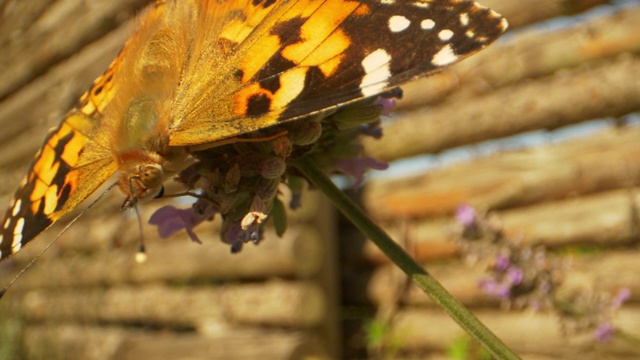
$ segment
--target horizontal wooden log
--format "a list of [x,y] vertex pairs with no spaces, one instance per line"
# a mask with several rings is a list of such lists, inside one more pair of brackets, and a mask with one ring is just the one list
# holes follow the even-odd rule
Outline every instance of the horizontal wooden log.
[[622,57],[613,61],[588,68],[576,69],[550,77],[501,89],[481,97],[454,99],[436,108],[416,110],[405,114],[384,128],[387,135],[378,140],[367,138],[362,140],[368,155],[380,160],[389,161],[422,154],[436,153],[449,148],[476,143],[481,141],[505,137],[528,131],[551,129],[599,118],[621,116],[640,110],[640,84],[628,80],[630,76],[640,76],[640,58]]
[[[421,261],[427,261],[453,257],[459,254],[458,248],[452,240],[452,235],[451,231],[454,230],[455,222],[450,218],[439,217],[434,218],[399,221],[402,225],[398,226],[398,223],[391,221],[382,224],[383,228],[392,239],[397,242],[404,248],[411,253],[412,257]],[[385,254],[371,241],[367,241],[362,248],[363,257],[373,264],[388,264],[389,260]]]
[[598,5],[606,3],[606,1],[598,0],[522,0],[518,2],[514,2],[509,0],[481,0],[480,3],[484,6],[488,7],[502,14],[509,22],[509,28],[512,29],[562,16],[577,14]]
[[172,358],[186,358],[196,360],[200,359],[204,360],[217,359],[223,360],[230,359],[278,359],[289,360],[305,358],[330,359],[320,341],[311,336],[294,332],[287,333],[283,332],[249,331],[238,331],[227,337],[215,339],[190,337],[184,336],[177,337],[172,341],[162,341],[162,337],[143,340],[127,346],[127,350],[118,354],[118,359],[125,360]]
[[[403,86],[406,95],[399,103],[399,110],[436,103],[443,100],[448,94],[455,93],[455,98],[469,98],[488,92],[492,89],[506,86],[528,79],[551,75],[559,70],[572,68],[629,52],[637,53],[640,48],[640,40],[636,35],[640,30],[640,6],[634,6],[596,18],[590,18],[568,27],[559,28],[553,31],[530,30],[509,36],[470,58],[439,73]],[[523,22],[528,23],[531,18],[547,18],[559,14],[561,7],[568,2],[554,0],[542,1],[519,1],[489,0],[481,3],[501,13],[509,20],[510,28],[517,27]],[[580,1],[576,9],[583,9],[601,1]],[[404,121],[402,116],[393,116],[400,121]]]
[[57,1],[18,2],[3,8],[3,21],[0,27],[0,41],[3,45],[3,55],[0,59],[0,68],[12,70],[4,73],[4,78],[0,86],[0,98],[3,98],[43,73],[51,66],[77,52],[85,45],[103,36],[128,19],[138,10],[148,2],[148,0],[100,0],[89,3],[75,0]]
[[156,285],[122,286],[108,288],[31,290],[22,297],[5,298],[10,304],[13,316],[19,315],[27,321],[59,321],[93,323],[126,324],[144,324],[160,327],[189,328],[204,332],[217,328],[227,328],[238,325],[267,326],[295,328],[306,328],[318,325],[322,322],[326,314],[326,300],[319,286],[304,282],[291,282],[279,280],[272,280],[261,283],[233,284],[200,287]]
[[[640,202],[639,188],[631,188],[611,191],[559,201],[548,202],[495,213],[504,228],[504,232],[507,237],[520,239],[522,244],[541,245],[551,248],[575,245],[618,246],[627,245],[638,241],[640,234],[638,223],[637,207]],[[392,230],[391,235],[406,248],[420,261],[426,261],[438,257],[448,257],[457,254],[456,246],[453,242],[453,232],[460,228],[452,218],[442,218],[430,219],[426,218],[407,223],[404,235]],[[371,243],[366,243],[364,250],[365,256],[376,263],[387,262],[386,257]]]
[[[559,320],[555,315],[529,312],[506,312],[486,310],[474,312],[495,334],[517,353],[527,359],[532,358],[528,355],[548,357],[555,359],[578,359],[595,360],[609,357],[619,359],[633,359],[638,357],[637,349],[627,341],[615,338],[607,343],[599,344],[594,341],[591,333],[569,336],[562,333]],[[453,342],[466,336],[458,325],[442,311],[434,309],[409,308],[398,313],[391,327],[389,338],[395,339],[394,344],[409,352],[413,351],[420,353],[429,350],[442,350],[449,349]],[[640,308],[632,307],[621,310],[614,323],[633,336],[640,334]]]
[[[325,255],[323,249],[323,240],[313,226],[301,226],[289,229],[282,240],[274,236],[255,246],[246,246],[240,254],[231,254],[227,245],[209,241],[201,245],[192,243],[185,239],[175,242],[168,240],[166,245],[158,247],[148,244],[147,249],[148,261],[140,265],[134,259],[135,251],[118,249],[107,252],[98,257],[79,254],[75,257],[42,259],[17,282],[7,296],[29,289],[40,288],[89,287],[103,285],[126,284],[136,284],[148,282],[186,281],[190,282],[215,279],[262,279],[274,276],[301,277],[313,276],[319,271]],[[24,265],[20,265],[2,274],[1,281],[6,284]]]
[[320,359],[327,358],[320,341],[310,333],[299,331],[283,331],[243,328],[227,329],[219,335],[203,336],[191,333],[154,332],[128,329],[112,326],[105,327],[71,324],[57,324],[55,325],[38,325],[30,326],[25,330],[23,339],[25,352],[28,358],[51,358],[55,356],[70,360],[122,360],[145,359],[188,359],[192,360],[241,359],[255,359],[259,358],[288,360],[315,356]]
[[[640,265],[637,260],[640,255],[639,251],[612,251],[602,254],[586,256],[574,256],[566,260],[568,264],[565,277],[562,283],[562,293],[569,293],[575,290],[595,292],[599,291],[613,294],[623,288],[628,288],[631,292],[633,302],[640,302],[640,285],[637,280],[637,274],[640,270]],[[488,277],[485,271],[487,267],[486,262],[480,262],[473,265],[466,264],[458,260],[443,263],[425,264],[426,269],[456,298],[468,306],[474,307],[493,306],[498,305],[496,299],[486,296],[478,286],[478,281]],[[371,277],[354,283],[353,288],[365,288],[368,295],[368,300],[376,304],[386,304],[398,298],[400,303],[412,306],[435,306],[432,300],[421,290],[415,286],[405,288],[406,276],[393,266],[384,266],[376,269]],[[345,296],[350,296],[348,289]],[[556,258],[562,259],[561,255]]]
[[624,188],[639,184],[640,178],[631,174],[640,173],[640,143],[636,140],[640,134],[640,128],[636,126],[601,131],[585,137],[545,146],[501,153],[433,170],[425,174],[402,179],[372,181],[368,183],[363,196],[364,205],[376,219],[412,218],[445,214],[451,214],[458,205],[465,203],[483,210],[510,208],[619,188]]

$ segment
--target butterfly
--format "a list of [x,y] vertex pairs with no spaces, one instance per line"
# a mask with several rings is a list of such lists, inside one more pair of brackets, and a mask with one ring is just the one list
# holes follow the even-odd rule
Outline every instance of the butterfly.
[[305,117],[382,93],[418,77],[425,76],[475,53],[497,39],[507,28],[507,21],[494,11],[467,0],[167,0],[154,3],[139,16],[136,30],[107,70],[80,99],[78,104],[46,138],[10,203],[2,225],[0,239],[0,260],[15,253],[55,222],[76,208],[116,172],[119,186],[125,196],[125,208],[135,205],[136,201],[160,195],[165,180],[185,168],[192,161],[190,150],[293,120],[303,121]]

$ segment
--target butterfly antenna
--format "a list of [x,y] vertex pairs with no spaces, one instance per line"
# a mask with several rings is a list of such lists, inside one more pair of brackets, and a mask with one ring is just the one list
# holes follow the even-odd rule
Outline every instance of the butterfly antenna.
[[90,209],[103,198],[103,196],[115,187],[118,183],[116,182],[110,186],[76,216],[60,231],[56,237],[52,240],[30,261],[9,283],[9,284],[0,291],[0,300],[8,290],[29,268],[33,266],[36,261],[64,234],[70,227]]
[[144,244],[144,239],[142,219],[138,209],[137,204],[133,206],[135,207],[134,208],[138,222],[139,232],[140,235],[139,240],[139,248],[137,254],[136,252],[135,261],[141,264],[147,261],[147,259],[145,243]]

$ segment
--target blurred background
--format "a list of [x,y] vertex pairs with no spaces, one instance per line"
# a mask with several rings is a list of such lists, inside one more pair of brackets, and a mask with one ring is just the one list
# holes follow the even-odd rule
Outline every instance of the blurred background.
[[[361,202],[370,215],[515,351],[527,359],[635,359],[640,357],[640,260],[640,212],[637,186],[640,182],[640,0],[483,0],[510,21],[510,30],[490,48],[432,77],[407,85],[396,112],[386,119],[383,139],[363,139],[366,155],[390,163],[389,171],[371,173],[362,187],[349,193]],[[152,226],[144,226],[149,259],[141,266],[134,259],[140,235],[135,214],[118,212],[122,199],[116,194],[108,195],[57,241],[0,301],[0,359],[486,359],[491,358],[335,211],[321,194],[305,192],[302,208],[290,214],[288,231],[281,239],[268,229],[265,241],[234,255],[218,239],[218,222],[204,224],[196,229],[204,244],[193,244],[184,233],[161,240]],[[6,205],[48,129],[58,123],[97,76],[105,70],[128,36],[132,17],[149,2],[140,0],[0,0],[0,70],[0,196]],[[11,259],[0,264],[0,280],[4,287],[63,227],[61,222]],[[169,199],[140,207],[144,221]],[[351,180],[337,177],[336,181],[348,189]],[[173,200],[177,206],[189,206],[184,200]]]

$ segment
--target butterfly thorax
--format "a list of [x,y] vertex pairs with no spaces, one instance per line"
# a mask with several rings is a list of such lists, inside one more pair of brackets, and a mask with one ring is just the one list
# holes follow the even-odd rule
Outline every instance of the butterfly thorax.
[[169,177],[185,168],[190,162],[188,153],[181,147],[170,147],[166,124],[168,115],[162,110],[165,101],[161,101],[162,97],[150,96],[143,96],[130,99],[121,118],[112,124],[117,135],[111,139],[111,148],[119,170],[119,187],[126,197],[122,207],[127,208],[134,206],[138,200],[161,196],[163,191],[163,182]]

